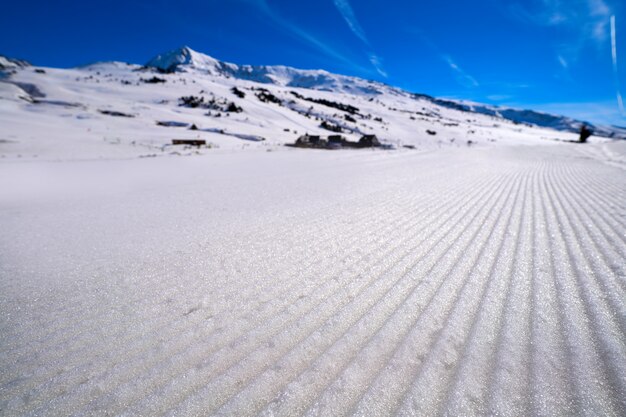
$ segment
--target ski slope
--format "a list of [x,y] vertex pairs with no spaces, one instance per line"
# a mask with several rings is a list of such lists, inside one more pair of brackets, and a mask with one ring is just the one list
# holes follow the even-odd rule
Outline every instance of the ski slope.
[[421,151],[264,151],[207,153],[196,157],[88,160],[61,162],[8,160],[0,165],[0,412],[4,416],[173,415],[268,416],[480,416],[626,416],[626,148],[623,142],[594,141],[586,145],[530,139],[524,144],[499,142],[497,146],[446,148]]

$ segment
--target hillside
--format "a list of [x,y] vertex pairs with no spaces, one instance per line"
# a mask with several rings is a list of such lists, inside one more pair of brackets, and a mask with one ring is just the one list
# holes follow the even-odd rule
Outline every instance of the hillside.
[[[155,58],[146,66],[107,61],[75,69],[36,68],[21,61],[3,61],[5,80],[0,85],[0,416],[330,416],[626,416],[626,141],[595,137],[580,145],[568,119],[452,101],[417,95],[378,83],[316,71],[229,65],[187,49]],[[330,135],[324,124],[355,142],[364,134],[376,134],[387,147],[333,150],[300,149],[284,146],[305,133]],[[172,145],[172,139],[207,140],[204,146]],[[529,121],[550,123],[553,128],[528,125]]]
[[[231,150],[245,148],[274,149],[295,141],[301,134],[324,135],[340,133],[347,139],[355,141],[364,135],[375,134],[384,144],[399,149],[406,147],[424,150],[452,146],[488,146],[500,141],[526,143],[530,140],[576,140],[580,122],[534,112],[465,104],[411,93],[381,83],[315,70],[301,70],[280,66],[243,66],[225,63],[185,47],[156,57],[144,66],[117,62],[104,62],[73,69],[63,69],[32,67],[21,61],[3,61],[4,75],[0,87],[0,121],[3,127],[0,154],[7,158],[85,158],[149,156],[185,153],[190,150],[170,147],[172,139],[205,139],[211,149]],[[624,132],[616,129],[596,128],[601,134],[619,137]],[[201,148],[192,152],[207,152]]]

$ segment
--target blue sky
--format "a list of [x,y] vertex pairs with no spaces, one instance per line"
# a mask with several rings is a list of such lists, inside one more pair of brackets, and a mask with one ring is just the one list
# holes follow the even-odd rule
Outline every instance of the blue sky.
[[[626,52],[626,4],[618,0],[421,0],[182,0],[128,1],[110,0],[106,2],[63,0],[54,2],[33,0],[26,2],[5,2],[0,15],[0,54],[27,59],[37,65],[69,67],[100,60],[115,60],[143,63],[158,53],[184,45],[226,61],[244,64],[282,64],[302,68],[317,68],[381,81],[420,93],[535,109],[570,115],[596,122],[626,126],[626,116],[618,107],[617,93],[619,82],[626,87],[626,63],[621,60]],[[611,15],[615,18],[616,52],[612,51]]]

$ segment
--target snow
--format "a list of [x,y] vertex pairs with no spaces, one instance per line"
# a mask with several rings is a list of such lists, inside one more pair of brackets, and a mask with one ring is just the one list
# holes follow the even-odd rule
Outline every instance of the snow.
[[523,146],[441,150],[423,153],[343,152],[242,152],[194,157],[92,161],[9,163],[0,165],[1,184],[0,307],[3,313],[0,349],[0,403],[4,415],[46,414],[208,415],[387,414],[624,415],[624,297],[625,293],[624,170],[602,162],[601,152],[591,157],[579,145],[557,144],[539,147]]
[[[622,416],[626,414],[626,211],[626,142],[593,137],[588,144],[571,143],[575,134],[516,124],[486,115],[463,112],[385,89],[382,94],[336,92],[256,83],[192,70],[163,75],[122,63],[102,63],[72,70],[21,68],[0,86],[0,412],[3,416],[132,415],[328,415],[557,415]],[[337,123],[343,111],[295,97],[292,90],[304,97],[336,101],[359,108],[358,129],[378,135],[397,150],[302,150],[282,146],[306,132],[327,135],[315,119],[302,116],[302,110]],[[179,107],[178,97],[202,94],[234,102],[245,110],[218,118],[206,116],[207,109]],[[170,140],[205,138],[210,147],[173,147]],[[285,101],[283,106],[256,99],[259,86]],[[199,130],[158,126],[157,120],[196,124]],[[19,85],[35,85],[46,97],[34,98]],[[158,85],[140,81],[154,76],[168,80]],[[135,117],[102,115],[101,110],[118,111]],[[234,85],[247,94],[242,100],[230,91]],[[355,141],[359,133],[344,134]]]
[[4,56],[0,55],[0,70],[9,69],[16,69],[28,66],[30,65],[28,62],[21,60],[9,58]]
[[351,94],[382,94],[380,89],[385,88],[382,84],[353,77],[344,76],[330,73],[324,70],[305,70],[284,66],[266,66],[240,65],[224,62],[193,50],[185,46],[157,56],[147,63],[146,67],[168,72],[190,72],[205,75],[215,75],[266,84],[334,92],[343,92]]
[[212,71],[216,71],[219,62],[215,59],[195,51],[186,46],[171,51],[164,54],[158,55],[147,63],[146,66],[160,69],[164,71],[173,71],[179,68],[186,68],[204,71],[210,74]]
[[[96,64],[69,70],[46,68],[42,74],[31,67],[21,68],[0,84],[0,106],[1,138],[13,145],[0,147],[0,159],[39,159],[54,160],[112,158],[237,151],[248,148],[277,150],[306,133],[326,136],[331,133],[319,127],[322,121],[345,127],[346,139],[357,141],[364,134],[376,134],[382,142],[399,147],[409,145],[420,151],[449,147],[466,147],[468,139],[476,146],[491,146],[499,141],[518,144],[578,139],[575,134],[515,124],[490,116],[451,109],[387,86],[319,71],[304,71],[281,67],[266,67],[267,74],[280,82],[276,84],[263,84],[218,73],[198,72],[200,67],[213,59],[189,50],[189,61],[184,72],[160,74],[135,65],[116,62]],[[242,113],[230,113],[213,109],[180,107],[181,96],[203,97],[207,101],[214,99],[224,107],[230,102],[243,109]],[[171,139],[202,139],[211,144],[210,149],[171,149]],[[360,111],[355,115],[308,100],[324,100],[356,108]],[[283,103],[263,102],[256,97],[262,87]],[[159,126],[157,121],[172,121],[184,126],[196,125],[197,131]],[[155,59],[165,65],[181,57],[169,54]],[[232,93],[233,86],[246,94],[241,98]],[[262,137],[265,141],[252,143],[245,138]],[[166,82],[156,84],[147,82],[155,77]],[[114,117],[117,112],[135,117]],[[236,67],[233,73],[238,73],[248,67]],[[436,131],[436,136],[427,135],[426,130]],[[310,88],[337,89],[331,92]]]

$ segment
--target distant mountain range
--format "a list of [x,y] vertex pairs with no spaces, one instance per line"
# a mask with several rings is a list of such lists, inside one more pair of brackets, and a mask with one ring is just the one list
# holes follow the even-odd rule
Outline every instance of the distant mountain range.
[[437,105],[470,113],[475,113],[497,117],[517,123],[529,124],[561,131],[578,132],[582,125],[588,125],[598,136],[611,137],[626,137],[626,129],[614,126],[597,126],[587,121],[526,109],[519,109],[455,100],[437,98],[422,94],[415,94],[379,82],[348,76],[333,74],[323,70],[305,70],[284,66],[263,66],[241,65],[224,62],[207,55],[195,51],[186,46],[158,55],[144,65],[148,68],[154,68],[165,73],[184,72],[195,72],[232,78],[279,86],[312,89],[323,91],[374,96],[385,94],[397,95],[425,99]]

